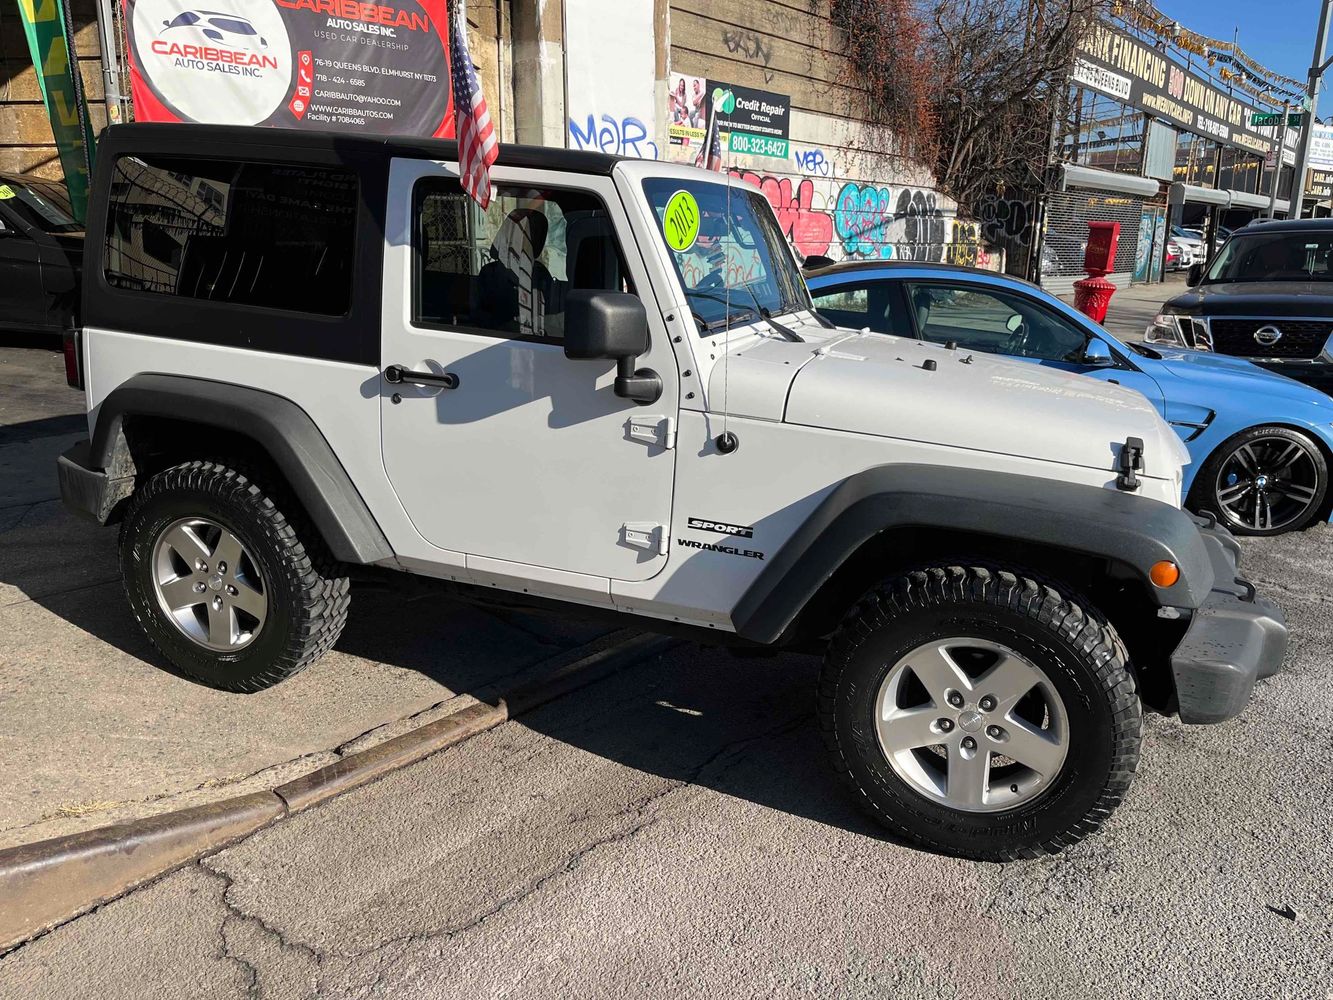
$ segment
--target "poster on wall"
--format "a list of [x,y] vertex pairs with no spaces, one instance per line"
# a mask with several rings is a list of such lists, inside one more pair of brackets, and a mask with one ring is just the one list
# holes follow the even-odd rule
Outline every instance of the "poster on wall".
[[669,143],[673,148],[673,159],[683,160],[692,158],[705,137],[708,108],[708,82],[705,78],[677,73],[670,73],[669,78],[667,135]]
[[728,138],[728,148],[733,152],[745,155],[759,155],[786,159],[789,154],[789,134],[790,100],[788,96],[717,81],[709,80],[706,89],[716,105],[718,131]]
[[748,156],[764,156],[785,159],[789,157],[790,100],[787,96],[696,76],[672,73],[669,78],[668,108],[669,120],[667,130],[671,159],[682,162],[694,162],[705,139],[712,115],[722,147],[733,153]]
[[659,159],[658,136],[654,114],[656,97],[654,11],[653,0],[617,0],[615,4],[571,3],[564,4],[565,70],[567,113],[566,147],[648,159]]
[[210,0],[206,6],[195,6],[188,0],[124,0],[135,116],[138,121],[214,123],[388,134],[453,137],[454,129],[448,61],[446,0],[383,0],[375,4],[344,0]]

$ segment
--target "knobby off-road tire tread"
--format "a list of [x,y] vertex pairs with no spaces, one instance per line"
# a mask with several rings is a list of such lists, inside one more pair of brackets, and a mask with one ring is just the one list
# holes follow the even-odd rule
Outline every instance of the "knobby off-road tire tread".
[[880,808],[853,776],[835,724],[836,684],[842,668],[856,647],[896,615],[912,609],[970,601],[1013,611],[1063,636],[1083,655],[1110,704],[1114,729],[1111,772],[1095,804],[1065,832],[1030,849],[1005,853],[1004,861],[1057,853],[1095,832],[1119,804],[1132,781],[1139,759],[1142,721],[1140,705],[1126,647],[1113,626],[1104,617],[1078,599],[1065,597],[1053,583],[1033,576],[987,566],[946,565],[928,567],[885,582],[866,593],[846,614],[827,650],[817,692],[817,709],[822,736],[839,779],[852,793],[860,808],[895,834],[933,850],[950,852],[949,846],[904,825]]
[[[254,545],[266,546],[281,560],[281,570],[291,576],[301,603],[290,610],[293,626],[282,649],[267,668],[225,685],[228,690],[250,693],[262,690],[295,675],[333,648],[346,622],[351,600],[349,580],[342,565],[330,553],[298,502],[279,487],[263,490],[238,462],[223,463],[197,460],[176,465],[154,475],[136,491],[122,524],[120,543],[123,552],[128,543],[127,534],[139,510],[158,497],[183,490],[209,494],[225,505],[245,508],[256,517],[262,537],[246,539]],[[140,609],[131,601],[132,612],[151,640],[170,659],[170,653],[158,644]],[[196,679],[214,683],[178,663],[179,669]],[[272,597],[273,581],[266,581]]]

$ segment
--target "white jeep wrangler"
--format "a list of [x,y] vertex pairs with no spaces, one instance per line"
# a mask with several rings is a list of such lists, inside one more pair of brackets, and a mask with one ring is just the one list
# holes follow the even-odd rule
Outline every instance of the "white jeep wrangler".
[[58,462],[65,502],[102,523],[118,522],[128,603],[149,636],[180,671],[228,691],[254,691],[293,675],[333,646],[349,610],[349,565],[385,567],[442,579],[481,599],[584,606],[716,642],[824,652],[817,711],[834,765],[860,803],[894,832],[935,849],[992,860],[1055,850],[1095,830],[1125,794],[1140,754],[1140,701],[1194,723],[1232,718],[1282,659],[1287,635],[1280,613],[1237,576],[1238,547],[1227,533],[1180,510],[1182,444],[1143,397],[1114,385],[936,345],[832,327],[817,314],[763,194],[704,170],[578,152],[505,146],[493,171],[495,199],[484,212],[461,192],[454,144],[220,127],[131,125],[110,128],[100,143],[87,241],[82,330],[69,347],[89,403],[90,437]]

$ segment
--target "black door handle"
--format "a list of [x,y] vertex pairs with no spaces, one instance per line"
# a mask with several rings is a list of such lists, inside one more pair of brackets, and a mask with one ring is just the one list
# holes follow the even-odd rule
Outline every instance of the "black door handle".
[[406,383],[431,386],[447,389],[456,389],[460,383],[458,376],[450,371],[442,374],[414,371],[397,364],[386,367],[383,374],[386,381],[395,385]]

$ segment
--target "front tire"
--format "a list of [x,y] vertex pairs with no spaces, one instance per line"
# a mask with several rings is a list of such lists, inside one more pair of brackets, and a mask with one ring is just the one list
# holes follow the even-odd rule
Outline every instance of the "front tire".
[[1228,439],[1204,463],[1190,492],[1191,508],[1212,513],[1234,534],[1255,536],[1271,536],[1306,528],[1317,518],[1324,505],[1329,487],[1329,468],[1322,450],[1308,435],[1290,428],[1276,425],[1251,428]]
[[282,506],[244,473],[214,462],[194,461],[171,467],[151,477],[133,496],[120,531],[121,569],[131,609],[150,640],[180,672],[210,687],[237,692],[256,692],[291,677],[332,648],[345,624],[350,601],[349,580],[312,531],[301,522],[295,502],[280,496]]
[[1007,571],[979,567],[935,566],[901,576],[870,591],[846,616],[829,646],[819,686],[819,718],[833,765],[865,811],[895,834],[930,850],[981,860],[1002,861],[1056,852],[1096,830],[1121,800],[1137,766],[1141,736],[1140,706],[1124,647],[1109,622],[1053,586]]

